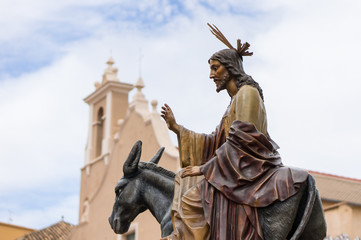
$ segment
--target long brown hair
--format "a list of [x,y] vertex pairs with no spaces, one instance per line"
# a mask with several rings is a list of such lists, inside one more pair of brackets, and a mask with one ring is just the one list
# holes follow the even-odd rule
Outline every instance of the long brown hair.
[[239,89],[244,85],[249,85],[256,87],[261,97],[264,101],[263,92],[261,88],[257,82],[249,75],[247,75],[244,71],[241,57],[236,50],[232,49],[224,49],[222,50],[217,52],[212,55],[208,61],[208,63],[212,60],[216,60],[220,62],[229,72],[232,76],[236,78],[237,89],[238,88]]

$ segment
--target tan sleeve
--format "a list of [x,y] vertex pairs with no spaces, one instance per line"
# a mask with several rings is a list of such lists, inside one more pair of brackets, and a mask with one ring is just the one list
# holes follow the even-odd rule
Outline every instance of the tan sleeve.
[[248,85],[244,85],[239,91],[236,96],[235,95],[236,99],[235,116],[236,120],[239,120],[253,123],[260,132],[266,131],[265,126],[265,112],[263,103],[258,91],[256,88]]
[[202,164],[202,159],[204,146],[205,136],[204,134],[199,134],[189,130],[181,126],[180,129],[180,135],[178,140],[180,159],[180,166],[183,168],[187,166],[198,166]]

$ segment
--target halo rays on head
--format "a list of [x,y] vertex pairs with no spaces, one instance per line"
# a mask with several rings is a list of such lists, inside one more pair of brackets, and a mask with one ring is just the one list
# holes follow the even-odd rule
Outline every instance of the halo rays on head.
[[213,24],[212,25],[208,23],[207,24],[210,28],[211,33],[218,39],[228,47],[236,51],[243,60],[243,56],[252,56],[253,54],[253,52],[249,52],[248,50],[250,46],[251,45],[247,42],[246,42],[243,44],[242,44],[240,39],[237,39],[237,49],[233,47],[230,43],[217,27]]

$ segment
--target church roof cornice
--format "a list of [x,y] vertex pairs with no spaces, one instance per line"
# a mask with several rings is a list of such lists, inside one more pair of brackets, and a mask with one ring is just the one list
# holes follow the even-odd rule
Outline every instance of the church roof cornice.
[[89,104],[96,101],[100,98],[104,97],[106,94],[106,93],[110,91],[115,92],[127,94],[135,87],[133,86],[135,85],[126,83],[109,81],[100,87],[95,91],[85,98],[84,99],[85,102]]

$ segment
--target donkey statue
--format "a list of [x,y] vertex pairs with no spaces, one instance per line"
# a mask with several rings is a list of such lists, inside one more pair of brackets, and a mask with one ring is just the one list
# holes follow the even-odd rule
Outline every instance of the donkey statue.
[[142,142],[138,140],[133,147],[123,166],[123,171],[124,175],[118,182],[115,188],[116,197],[111,216],[109,218],[109,222],[115,233],[120,234],[127,232],[131,223],[137,215],[149,209],[161,226],[162,237],[171,234],[173,229],[170,212],[174,191],[174,181],[175,173],[167,170],[157,165],[164,150],[162,147],[149,162],[140,162],[142,146]]
[[[124,164],[123,169],[124,176],[120,179],[115,188],[116,197],[111,216],[109,218],[109,222],[114,232],[118,234],[122,234],[128,231],[130,224],[139,213],[149,209],[160,225],[162,237],[168,236],[173,230],[171,219],[171,207],[174,190],[174,181],[175,173],[167,170],[157,165],[164,150],[162,147],[149,162],[140,162],[142,142],[136,142]],[[309,176],[307,181],[302,185],[298,193],[283,202],[278,201],[266,207],[258,208],[259,219],[263,234],[264,240],[322,240],[326,235],[326,225],[321,202],[313,177]]]

